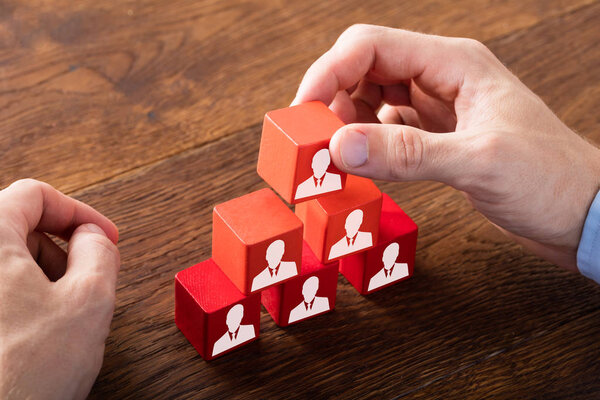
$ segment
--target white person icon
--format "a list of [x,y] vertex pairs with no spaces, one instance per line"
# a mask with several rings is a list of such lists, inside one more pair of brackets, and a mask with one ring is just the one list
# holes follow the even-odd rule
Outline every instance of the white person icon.
[[215,342],[213,349],[212,356],[214,356],[245,342],[249,341],[255,337],[255,329],[253,324],[245,325],[241,325],[244,313],[244,306],[241,304],[236,304],[231,308],[227,314],[226,320],[227,330],[223,336]]
[[399,244],[394,242],[385,247],[382,258],[383,264],[383,268],[380,270],[369,280],[368,291],[370,291],[405,277],[409,274],[407,263],[397,263],[396,260],[399,254]]
[[285,252],[285,244],[283,240],[278,239],[271,243],[266,250],[266,255],[267,267],[254,277],[251,289],[252,292],[294,276],[298,274],[296,263],[292,261],[281,261]]
[[358,209],[351,212],[346,218],[345,225],[346,235],[332,246],[329,255],[328,259],[336,258],[372,246],[372,234],[369,232],[360,232],[359,230],[363,220],[363,210]]
[[311,276],[304,282],[302,290],[303,301],[291,310],[288,322],[289,323],[295,322],[323,312],[331,310],[328,297],[320,297],[316,296],[319,288],[319,280],[317,276]]
[[339,190],[342,188],[341,178],[339,174],[327,172],[331,161],[329,150],[326,148],[316,152],[312,159],[311,168],[312,166],[313,174],[308,179],[298,185],[295,196],[295,200]]

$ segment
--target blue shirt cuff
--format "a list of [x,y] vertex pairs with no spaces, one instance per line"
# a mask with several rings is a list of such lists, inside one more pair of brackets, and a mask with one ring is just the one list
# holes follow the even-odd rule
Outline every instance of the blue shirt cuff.
[[590,208],[584,224],[583,230],[577,253],[577,263],[580,273],[600,284],[600,190],[594,200]]

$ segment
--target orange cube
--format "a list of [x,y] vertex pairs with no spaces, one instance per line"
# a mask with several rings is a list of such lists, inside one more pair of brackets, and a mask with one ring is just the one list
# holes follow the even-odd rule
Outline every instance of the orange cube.
[[291,205],[342,190],[345,184],[346,174],[337,169],[331,160],[328,148],[331,137],[344,124],[325,104],[315,101],[287,108],[271,111],[265,115],[258,160],[257,172],[280,196]]
[[382,194],[375,184],[369,179],[348,175],[344,191],[296,205],[296,213],[304,223],[304,238],[321,262],[328,263],[342,257],[372,248],[377,243],[382,203]]
[[297,275],[301,264],[303,223],[271,189],[262,189],[218,205],[213,208],[212,258],[227,276],[244,295],[262,290],[275,284],[279,284]]

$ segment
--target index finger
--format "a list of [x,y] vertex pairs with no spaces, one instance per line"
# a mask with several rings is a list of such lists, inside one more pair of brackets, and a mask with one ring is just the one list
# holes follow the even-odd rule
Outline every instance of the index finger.
[[307,71],[300,85],[295,99],[292,104],[318,100],[328,105],[332,102],[337,92],[353,87],[363,78],[381,85],[397,84],[412,79],[428,94],[445,101],[453,101],[458,95],[468,73],[478,71],[472,57],[463,57],[475,52],[470,49],[485,47],[474,40],[444,37],[424,34],[398,29],[367,25],[355,25],[346,30],[338,39],[332,48],[315,61]]
[[45,232],[56,235],[64,239],[68,239],[77,227],[85,223],[92,223],[101,227],[113,243],[118,243],[118,230],[114,223],[90,206],[63,194],[48,184],[31,179],[18,180],[0,192],[0,218],[9,224],[19,235],[22,240],[26,243],[28,235],[34,231]]

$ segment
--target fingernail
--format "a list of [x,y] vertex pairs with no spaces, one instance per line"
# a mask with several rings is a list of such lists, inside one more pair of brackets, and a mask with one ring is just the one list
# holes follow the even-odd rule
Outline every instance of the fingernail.
[[361,132],[354,130],[348,130],[343,135],[340,145],[340,152],[342,161],[347,167],[354,168],[364,165],[368,159],[368,151],[366,135]]
[[80,225],[80,230],[89,232],[99,234],[106,236],[107,236],[103,229],[98,226],[94,224],[89,223],[81,226]]

